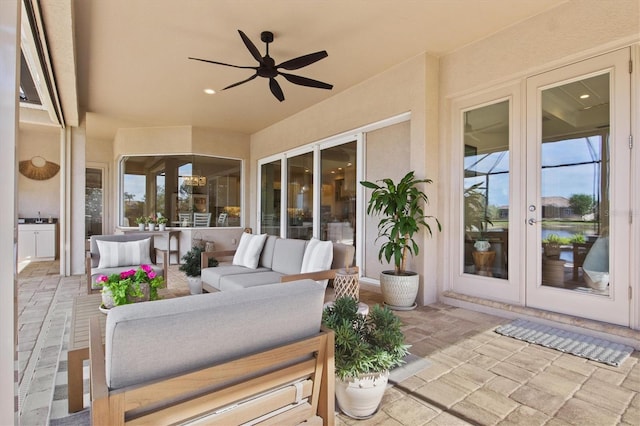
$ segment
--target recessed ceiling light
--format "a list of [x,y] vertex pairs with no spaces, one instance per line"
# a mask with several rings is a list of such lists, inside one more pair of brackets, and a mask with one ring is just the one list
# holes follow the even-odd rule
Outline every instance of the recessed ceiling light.
[[590,97],[590,95],[588,94],[584,94],[580,96],[580,99],[586,99]]
[[204,93],[211,95],[216,93],[217,92],[213,89],[207,88],[208,89],[204,89]]

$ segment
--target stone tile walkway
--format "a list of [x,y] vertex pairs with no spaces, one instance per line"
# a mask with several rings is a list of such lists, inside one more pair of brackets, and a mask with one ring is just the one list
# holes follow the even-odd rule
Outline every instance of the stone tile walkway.
[[[370,419],[357,421],[338,413],[336,421],[338,425],[551,425],[640,425],[640,355],[637,350],[619,367],[613,367],[499,335],[492,330],[510,320],[443,304],[436,304],[410,311],[396,313],[403,320],[405,336],[413,354],[428,359],[430,363],[428,367],[387,390],[380,410]],[[45,425],[67,420],[68,424],[75,424],[66,411],[66,346],[68,338],[71,301],[75,295],[85,293],[83,277],[59,277],[57,261],[29,265],[19,276],[19,358],[17,375],[20,388],[20,424],[26,426]],[[169,287],[186,293],[186,279],[173,264],[170,268]],[[369,304],[382,303],[380,293],[362,287],[360,299]],[[327,299],[332,299],[332,289],[327,290]]]

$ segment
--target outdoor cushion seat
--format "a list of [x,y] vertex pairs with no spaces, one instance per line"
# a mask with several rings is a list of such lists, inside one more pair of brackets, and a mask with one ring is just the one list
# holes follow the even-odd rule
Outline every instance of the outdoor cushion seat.
[[[223,265],[221,266],[202,269],[201,274],[202,281],[205,281],[211,285],[218,288],[222,279],[226,277],[247,273],[247,267],[236,265]],[[270,271],[271,269],[260,265],[253,273]],[[279,278],[278,280],[274,282],[279,282]]]
[[279,283],[284,274],[274,271],[267,270],[263,272],[246,273],[242,274],[228,275],[222,278],[219,283],[219,290],[222,291],[235,290],[273,283]]

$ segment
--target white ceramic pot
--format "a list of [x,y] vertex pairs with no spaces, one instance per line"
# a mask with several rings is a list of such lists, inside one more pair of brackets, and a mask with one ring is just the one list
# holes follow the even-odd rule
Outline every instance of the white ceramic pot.
[[477,251],[479,251],[483,252],[488,251],[491,245],[489,242],[490,241],[483,240],[479,240],[475,242],[474,247]]
[[383,271],[380,275],[380,281],[381,291],[385,305],[391,309],[402,310],[414,309],[417,305],[415,303],[419,288],[419,276],[416,272],[406,271],[404,275],[394,275],[394,270]]
[[148,224],[148,230],[151,231],[155,231],[155,226],[157,225],[153,224]]
[[159,224],[158,226],[158,230],[161,231],[165,231],[166,229],[166,224],[162,223],[164,224]]
[[365,419],[370,417],[376,413],[384,395],[390,372],[386,371],[381,373],[370,374],[364,375],[344,381],[336,376],[335,389],[336,398],[340,409],[347,416],[357,419]]
[[138,224],[139,231],[144,231],[146,226],[144,223],[139,223],[141,224]]
[[201,276],[187,276],[187,280],[189,285],[190,293],[190,294],[194,295],[195,294],[201,294],[202,292],[202,285]]

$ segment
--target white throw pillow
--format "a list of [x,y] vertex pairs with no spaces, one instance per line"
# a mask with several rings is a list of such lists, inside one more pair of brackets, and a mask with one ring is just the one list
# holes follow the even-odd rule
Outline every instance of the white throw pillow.
[[304,254],[301,269],[301,273],[314,272],[327,270],[331,268],[333,257],[333,245],[331,241],[322,241],[315,238],[312,238],[307,245]]
[[113,241],[97,240],[98,249],[100,254],[98,269],[107,268],[147,264],[151,264],[150,255],[150,238],[140,240],[123,242],[119,241]]
[[267,234],[255,235],[247,233],[243,233],[233,259],[232,263],[233,265],[242,266],[252,269],[256,269],[259,262],[261,253],[267,237]]

